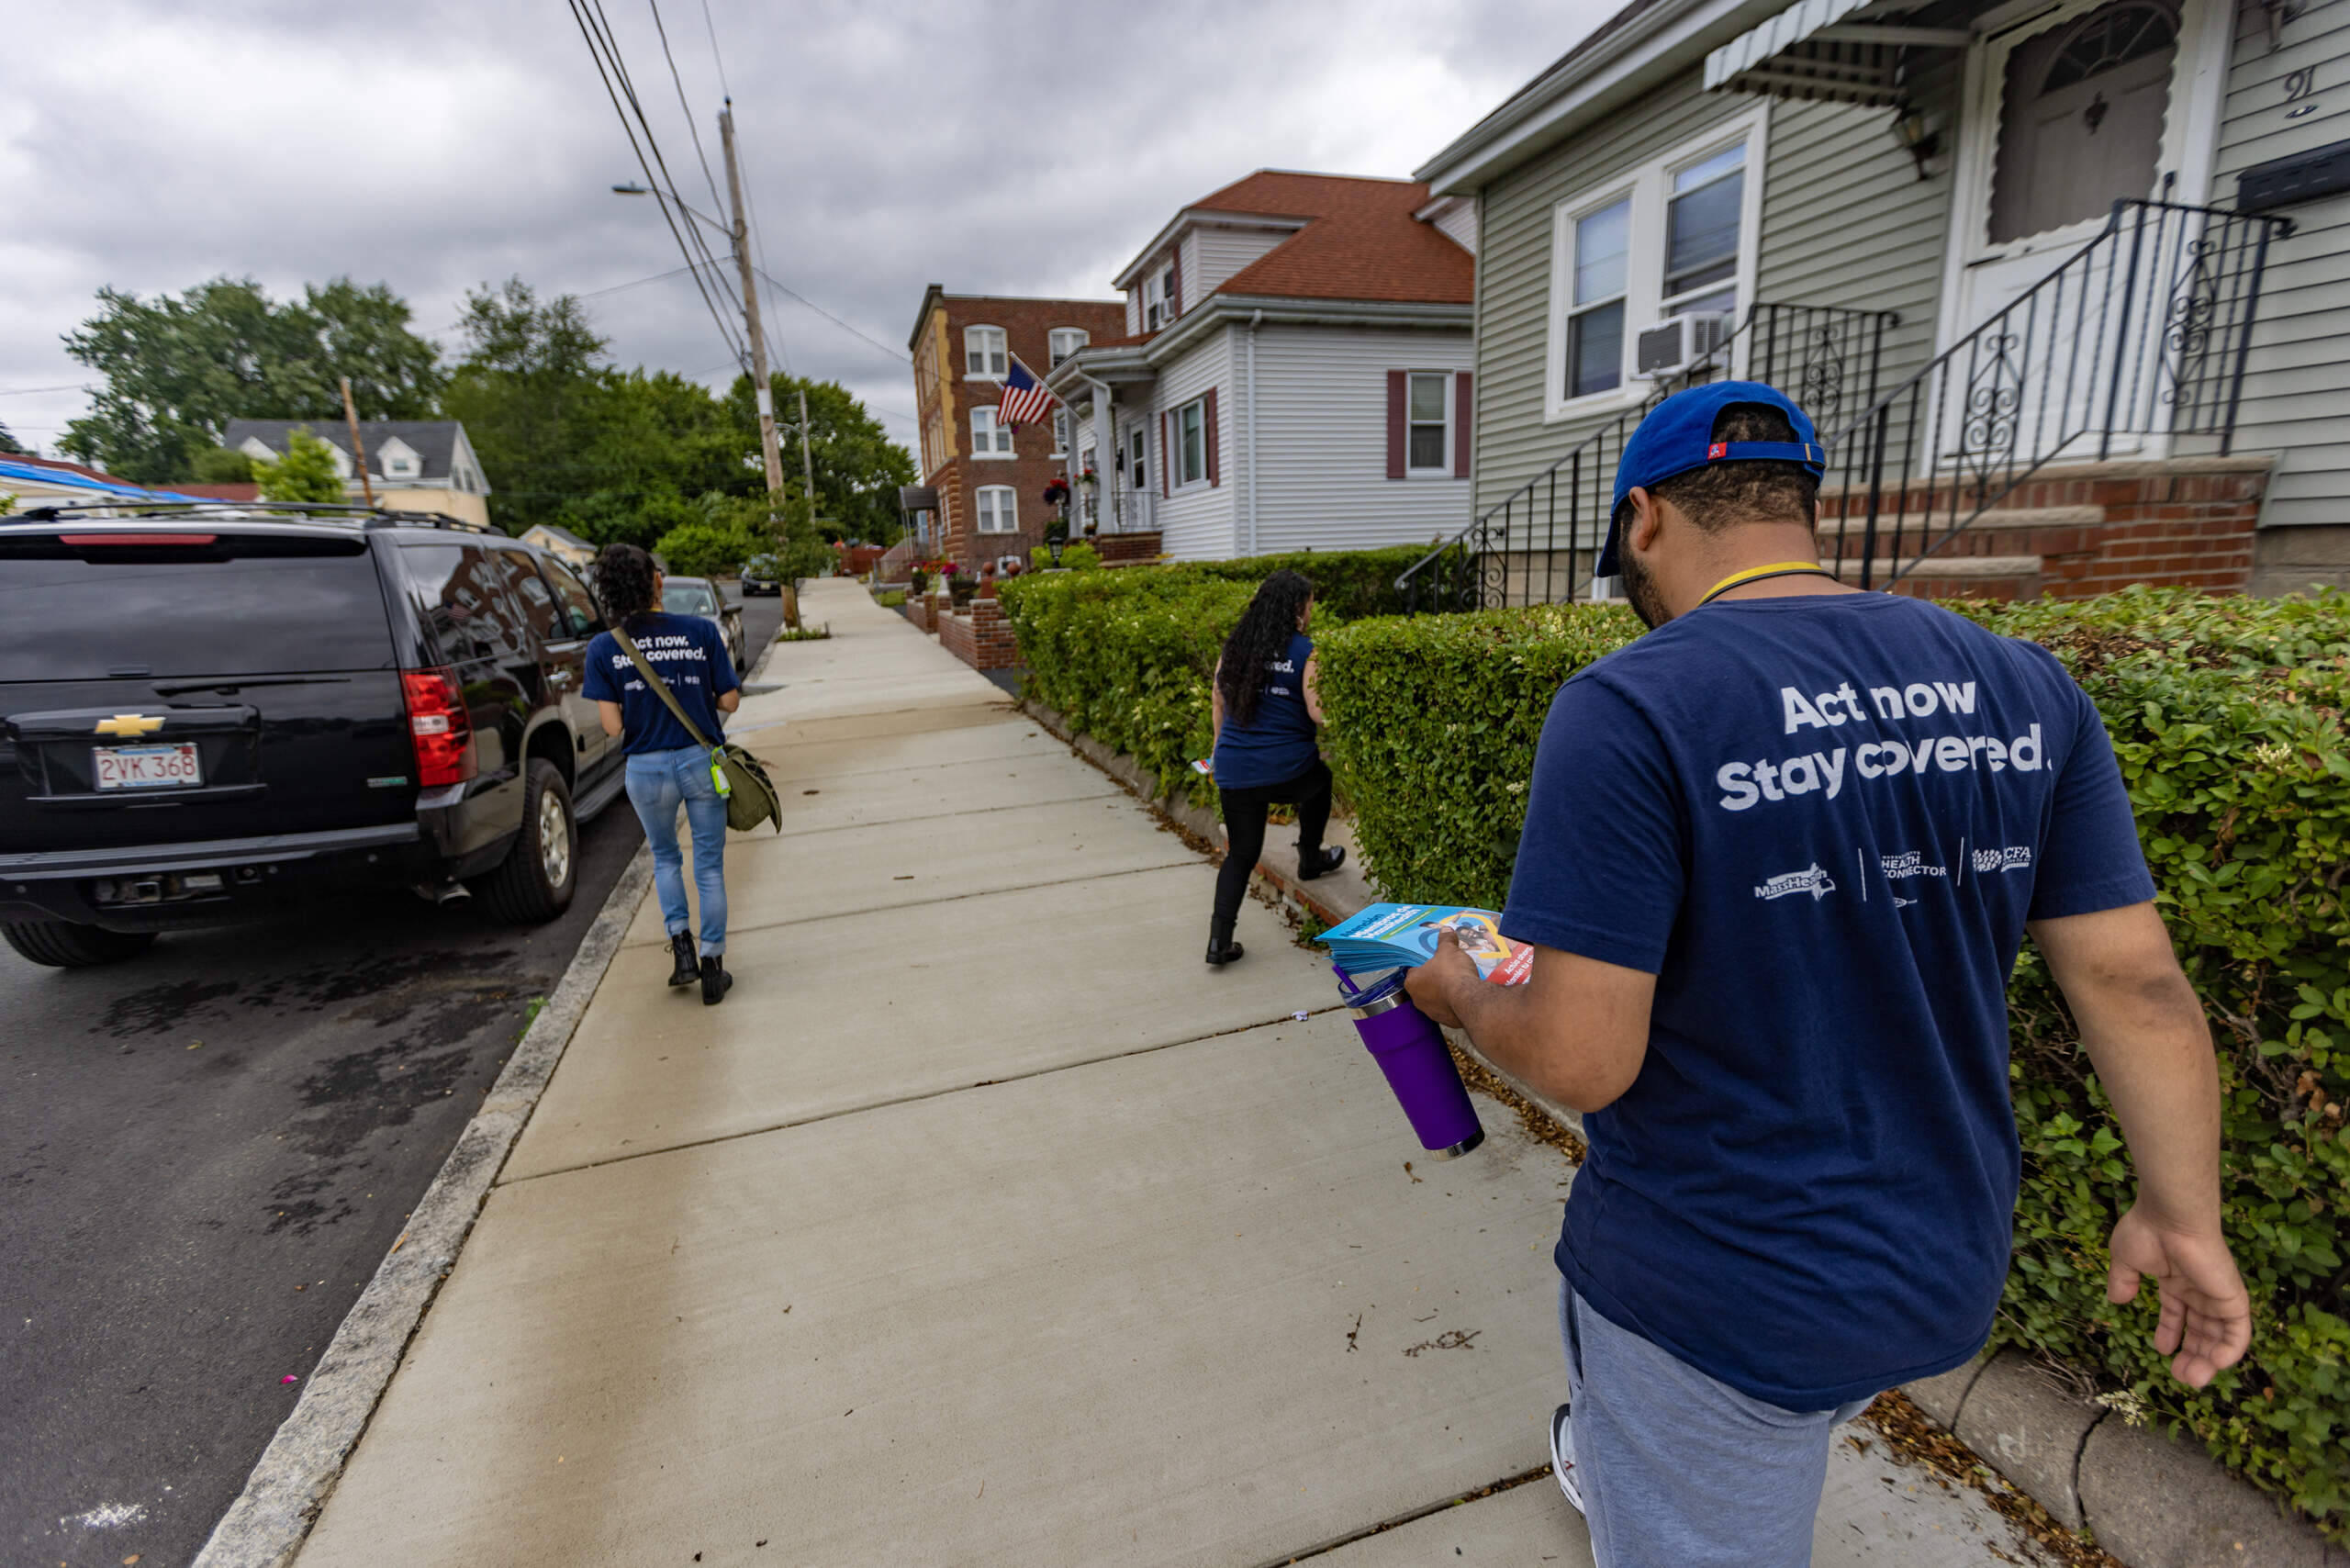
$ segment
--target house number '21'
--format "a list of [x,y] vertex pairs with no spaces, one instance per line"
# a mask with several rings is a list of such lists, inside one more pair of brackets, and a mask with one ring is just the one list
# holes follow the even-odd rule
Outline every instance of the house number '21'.
[[2295,106],[2288,109],[2285,118],[2290,119],[2301,118],[2315,111],[2318,106],[2309,100],[2312,98],[2315,89],[2314,83],[2315,66],[2292,72],[2284,80],[2284,91],[2286,103]]

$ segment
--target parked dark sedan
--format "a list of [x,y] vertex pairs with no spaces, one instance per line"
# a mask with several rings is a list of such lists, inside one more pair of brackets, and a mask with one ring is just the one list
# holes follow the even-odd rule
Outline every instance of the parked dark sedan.
[[717,623],[739,678],[744,676],[745,636],[740,605],[728,600],[720,586],[704,577],[666,576],[662,608],[670,614],[703,617]]
[[324,882],[405,885],[437,902],[475,893],[501,919],[542,923],[561,913],[574,894],[576,827],[620,795],[622,757],[581,692],[587,643],[603,625],[589,591],[565,566],[534,548],[439,517],[330,507],[126,509],[100,502],[0,518],[0,937],[33,962],[72,968],[130,957],[167,927],[229,922]]
[[783,586],[780,564],[772,554],[760,554],[753,557],[744,563],[741,571],[742,592],[746,596],[779,596]]

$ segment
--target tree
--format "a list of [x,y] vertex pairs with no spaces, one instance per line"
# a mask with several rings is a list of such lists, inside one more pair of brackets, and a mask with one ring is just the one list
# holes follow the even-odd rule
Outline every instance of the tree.
[[345,498],[344,484],[337,470],[332,448],[304,427],[297,427],[289,432],[287,453],[275,462],[255,461],[252,466],[260,482],[263,499],[296,502],[341,502]]
[[0,454],[24,454],[28,451],[13,435],[4,424],[0,424]]
[[[770,379],[789,491],[799,489],[801,463],[798,398],[803,387],[807,397],[818,528],[823,537],[893,543],[902,529],[897,490],[916,478],[912,455],[890,438],[878,420],[841,385],[778,375]],[[727,405],[755,442],[756,419],[750,378],[739,375],[727,393]]]
[[253,462],[249,454],[241,451],[220,447],[200,449],[194,454],[191,466],[194,476],[197,482],[217,485],[249,483],[254,480]]
[[726,526],[706,521],[694,521],[672,529],[661,535],[652,549],[665,561],[669,571],[687,576],[717,576],[733,573],[743,563],[765,549],[761,536],[742,526]]
[[69,454],[133,479],[155,484],[190,476],[195,451],[217,445],[229,420],[238,418],[336,419],[341,415],[340,377],[350,375],[359,414],[367,419],[420,418],[430,413],[443,386],[435,346],[408,330],[409,307],[385,285],[357,286],[346,277],[307,286],[300,301],[273,302],[256,281],[222,276],[195,286],[177,297],[160,293],[151,300],[108,287],[99,290],[100,311],[63,340],[70,355],[106,377],[89,415],[71,422],[60,446]]
[[606,341],[594,331],[577,297],[563,294],[543,301],[532,286],[515,276],[495,290],[486,285],[467,295],[461,330],[467,343],[442,400],[444,415],[462,421],[490,480],[492,519],[509,532],[520,533],[534,523],[555,521],[563,499],[590,491],[588,455],[594,448],[590,405],[599,398]]

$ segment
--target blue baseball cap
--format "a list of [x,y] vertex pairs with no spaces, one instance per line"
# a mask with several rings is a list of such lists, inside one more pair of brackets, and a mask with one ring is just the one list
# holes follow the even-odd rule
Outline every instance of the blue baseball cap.
[[[1806,466],[1817,479],[1825,476],[1826,459],[1811,420],[1791,398],[1765,383],[1726,379],[1690,388],[1668,397],[1643,419],[1626,445],[1617,473],[1607,533],[1594,573],[1599,577],[1619,576],[1618,545],[1628,492],[1719,462],[1753,461],[1790,462]],[[1720,411],[1733,405],[1762,405],[1784,412],[1796,436],[1795,442],[1716,442],[1712,433]]]

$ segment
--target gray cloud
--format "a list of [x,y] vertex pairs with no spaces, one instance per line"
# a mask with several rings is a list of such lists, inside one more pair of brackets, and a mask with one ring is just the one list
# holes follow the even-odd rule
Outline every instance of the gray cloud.
[[[338,274],[391,283],[430,330],[453,323],[466,287],[518,274],[545,289],[589,293],[680,264],[654,204],[607,192],[638,172],[563,0],[431,0],[393,10],[287,0],[85,0],[18,10],[0,68],[0,185],[14,196],[0,259],[0,420],[45,449],[84,402],[78,394],[18,391],[83,379],[57,340],[89,313],[97,286],[175,291],[220,272],[254,275],[280,295]],[[903,344],[923,285],[1035,295],[1106,296],[1110,277],[1178,207],[1261,166],[1402,175],[1604,18],[1607,0],[1292,0],[1162,6],[1022,0],[995,4],[710,1],[768,267],[782,282],[889,345]],[[684,276],[604,295],[589,306],[618,359],[723,381],[728,351]],[[906,366],[786,298],[768,308],[796,372],[844,380],[908,438],[912,396]],[[712,205],[644,0],[603,0],[672,173],[691,202]],[[713,171],[720,85],[699,0],[663,0],[662,16]]]

